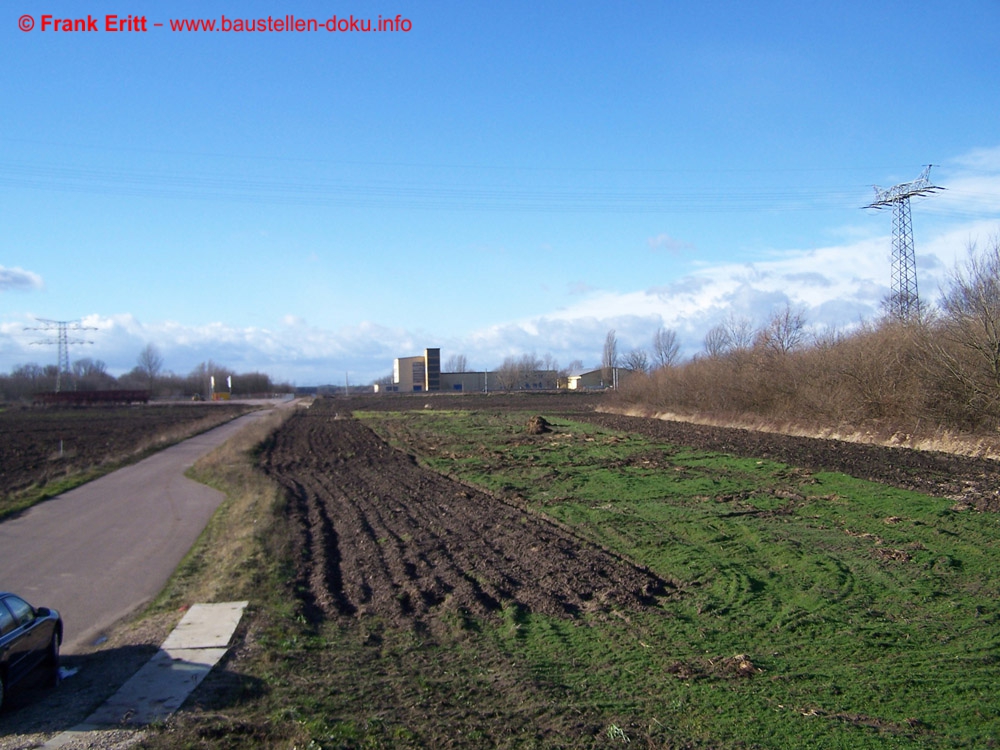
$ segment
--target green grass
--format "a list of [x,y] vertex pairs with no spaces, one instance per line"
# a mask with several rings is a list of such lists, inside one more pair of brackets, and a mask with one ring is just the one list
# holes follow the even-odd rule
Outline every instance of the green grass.
[[371,426],[434,469],[524,501],[532,509],[569,525],[582,535],[680,584],[682,597],[660,609],[613,618],[550,619],[523,613],[512,614],[502,627],[482,626],[482,636],[526,666],[534,682],[566,707],[601,716],[603,746],[641,741],[712,747],[991,747],[1000,735],[1000,700],[994,688],[1000,675],[999,516],[951,509],[954,503],[830,473],[811,473],[774,463],[694,451],[553,418],[556,433],[529,437],[522,430],[530,415],[435,411],[401,414],[362,414]]
[[680,594],[643,611],[582,614],[572,620],[540,616],[508,602],[498,617],[479,621],[463,611],[444,607],[419,628],[396,629],[372,614],[310,624],[289,585],[295,552],[279,494],[252,466],[254,436],[198,465],[198,476],[225,490],[230,498],[153,610],[172,613],[180,602],[249,597],[246,640],[211,692],[195,693],[204,711],[187,710],[142,742],[148,748],[207,747],[414,748],[418,747],[923,748],[995,747],[1000,736],[1000,608],[997,604],[1000,516],[952,509],[952,502],[831,474],[661,444],[556,418],[552,435],[525,436],[528,413],[433,412],[360,415],[387,439],[437,470],[511,498],[675,582]]

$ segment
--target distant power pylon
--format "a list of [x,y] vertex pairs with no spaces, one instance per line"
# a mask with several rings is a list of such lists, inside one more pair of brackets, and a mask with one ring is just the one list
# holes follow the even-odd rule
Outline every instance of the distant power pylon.
[[70,370],[68,349],[70,344],[90,344],[94,342],[81,339],[69,339],[69,331],[97,330],[97,328],[85,326],[79,321],[59,321],[43,319],[37,319],[43,326],[26,328],[24,330],[34,330],[47,332],[56,331],[56,337],[42,339],[30,343],[38,345],[58,345],[58,366],[55,392],[60,392],[62,383],[63,374],[69,375]]
[[920,308],[917,281],[910,206],[909,199],[914,196],[925,196],[944,189],[933,185],[929,179],[931,165],[927,165],[916,180],[884,189],[875,186],[875,200],[865,208],[881,209],[891,205],[893,213],[892,225],[891,284],[889,311],[899,319],[909,319],[919,313]]

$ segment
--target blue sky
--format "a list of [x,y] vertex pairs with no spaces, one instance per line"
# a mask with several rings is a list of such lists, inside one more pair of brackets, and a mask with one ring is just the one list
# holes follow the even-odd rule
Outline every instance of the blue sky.
[[[373,379],[391,371],[392,359],[440,345],[443,358],[463,353],[475,369],[494,368],[509,354],[550,354],[561,363],[598,364],[606,331],[616,329],[621,349],[648,348],[659,325],[677,329],[688,355],[696,353],[708,328],[733,314],[761,320],[786,303],[803,310],[812,330],[845,329],[875,315],[889,286],[890,214],[860,209],[873,198],[872,186],[914,180],[926,163],[945,192],[912,205],[920,294],[929,301],[967,245],[1000,235],[1000,1],[951,3],[651,2],[139,2],[127,12],[148,17],[147,33],[41,31],[43,13],[62,19],[124,13],[109,2],[7,0],[0,22],[0,372],[26,362],[56,363],[55,347],[34,347],[36,318],[84,321],[93,344],[71,348],[71,356],[104,360],[115,375],[131,369],[147,342],[159,347],[167,369],[183,374],[208,358],[240,371],[259,370],[300,385]],[[171,33],[170,19],[330,18],[405,18],[413,24],[406,33]],[[31,16],[33,31],[20,31],[21,16]]]

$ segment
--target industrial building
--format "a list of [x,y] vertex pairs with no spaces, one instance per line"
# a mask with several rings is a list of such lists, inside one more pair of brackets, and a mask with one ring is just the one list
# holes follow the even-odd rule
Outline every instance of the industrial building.
[[603,368],[596,369],[568,376],[565,380],[565,387],[570,390],[601,389],[609,387],[610,383],[606,383],[605,372]]
[[393,386],[385,389],[400,392],[432,392],[440,390],[440,348],[427,348],[422,356],[415,356],[398,358],[394,360],[393,369]]
[[553,389],[559,386],[558,372],[551,370],[541,370],[514,374],[496,371],[441,373],[440,348],[427,348],[422,355],[394,359],[392,383],[387,385],[376,384],[374,391],[407,393],[418,392],[433,392],[468,393],[519,390],[538,390]]

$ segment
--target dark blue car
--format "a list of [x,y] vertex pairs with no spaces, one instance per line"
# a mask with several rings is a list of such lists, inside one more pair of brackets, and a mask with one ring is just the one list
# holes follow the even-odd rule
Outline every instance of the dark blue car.
[[23,599],[13,594],[0,592],[0,710],[4,704],[7,691],[37,667],[43,666],[50,671],[53,681],[58,680],[59,653],[63,632],[63,625],[59,612],[43,607],[34,608]]

